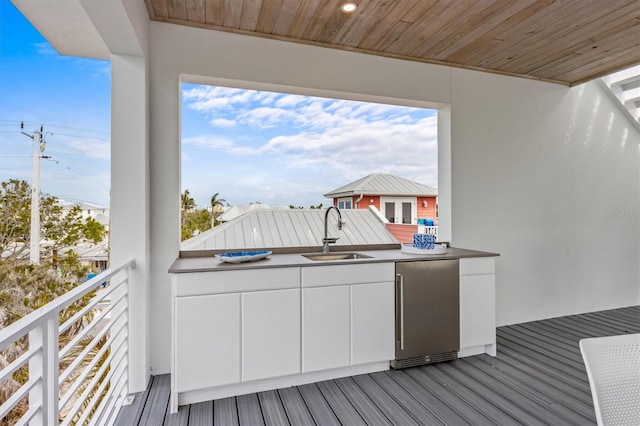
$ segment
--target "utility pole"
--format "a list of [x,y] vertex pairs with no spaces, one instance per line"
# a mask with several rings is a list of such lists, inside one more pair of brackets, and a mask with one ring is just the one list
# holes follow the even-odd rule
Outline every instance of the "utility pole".
[[[30,239],[30,263],[35,264],[40,264],[40,162],[41,154],[45,148],[45,142],[43,139],[43,126],[41,126],[39,131],[34,131],[31,135],[23,131],[20,132],[33,140],[33,170],[31,202],[31,216]],[[24,130],[24,123],[21,123],[21,130]]]

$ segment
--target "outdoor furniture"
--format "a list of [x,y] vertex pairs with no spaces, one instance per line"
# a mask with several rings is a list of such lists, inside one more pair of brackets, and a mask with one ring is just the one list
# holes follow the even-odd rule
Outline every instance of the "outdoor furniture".
[[598,425],[640,425],[640,334],[625,334],[625,335],[580,339],[580,348],[587,372],[592,394],[595,410],[596,418]]

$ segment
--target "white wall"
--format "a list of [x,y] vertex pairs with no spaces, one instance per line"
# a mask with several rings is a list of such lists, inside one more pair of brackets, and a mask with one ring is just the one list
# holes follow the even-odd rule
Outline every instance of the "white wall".
[[[555,85],[454,69],[452,94],[453,240],[456,245],[499,252],[501,256],[497,263],[497,322],[504,324],[637,304],[640,300],[639,258],[640,200],[640,137],[634,128],[595,82],[570,89]],[[612,218],[611,213],[621,210],[632,213]]]
[[451,175],[439,177],[444,182],[451,181],[452,241],[457,246],[499,252],[497,321],[503,324],[640,303],[640,219],[637,214],[621,218],[606,217],[606,209],[635,209],[636,214],[640,209],[639,136],[593,83],[572,89],[558,85],[302,45],[152,22],[150,28],[150,85],[151,303],[151,373],[169,372],[170,277],[167,270],[179,252],[179,192],[180,184],[179,113],[179,78],[255,88],[420,106],[440,106],[451,121]]

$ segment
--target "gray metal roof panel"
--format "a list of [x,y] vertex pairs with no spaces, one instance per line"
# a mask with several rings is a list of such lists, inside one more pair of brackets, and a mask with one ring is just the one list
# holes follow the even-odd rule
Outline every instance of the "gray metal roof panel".
[[395,175],[380,173],[376,173],[364,177],[346,185],[324,194],[325,197],[332,198],[364,194],[365,195],[413,196],[437,196],[437,189]]
[[[324,218],[325,210],[306,209],[270,210],[252,210],[251,211],[188,240],[182,242],[182,250],[236,249],[321,246],[324,230]],[[342,216],[346,223],[342,230],[337,230],[337,217],[334,211],[329,213],[328,236],[339,238],[336,245],[360,245],[393,244],[398,242],[371,210],[341,210]]]

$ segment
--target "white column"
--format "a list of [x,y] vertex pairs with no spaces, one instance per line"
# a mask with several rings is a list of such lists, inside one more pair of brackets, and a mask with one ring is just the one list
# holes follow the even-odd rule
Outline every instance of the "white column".
[[111,145],[111,222],[110,237],[112,265],[117,265],[128,259],[134,258],[137,266],[130,271],[129,294],[129,393],[145,390],[150,373],[149,328],[149,208],[149,153],[147,73],[147,65],[144,58],[124,55],[113,55],[111,60],[112,70]]
[[438,241],[444,241],[453,242],[452,227],[452,154],[451,147],[452,143],[451,138],[451,105],[438,109]]

